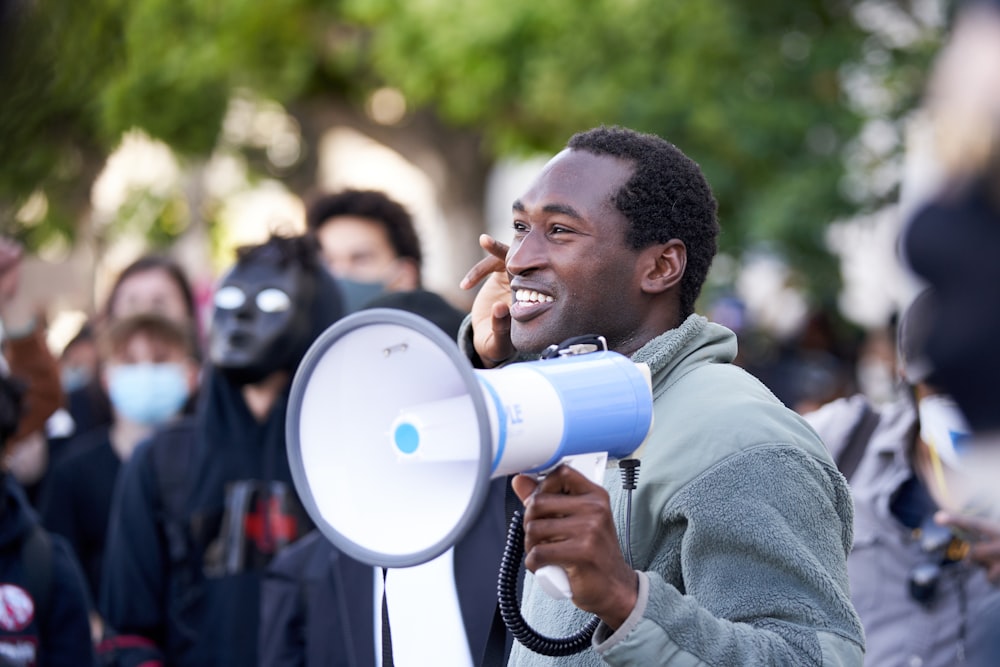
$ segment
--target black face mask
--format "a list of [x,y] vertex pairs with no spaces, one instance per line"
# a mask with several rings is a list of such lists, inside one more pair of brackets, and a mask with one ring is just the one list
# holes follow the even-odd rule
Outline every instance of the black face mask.
[[223,280],[216,292],[210,344],[211,362],[236,384],[254,384],[281,370],[293,371],[309,340],[310,329],[309,308],[315,289],[315,278],[297,266],[283,266],[260,257],[237,264]]

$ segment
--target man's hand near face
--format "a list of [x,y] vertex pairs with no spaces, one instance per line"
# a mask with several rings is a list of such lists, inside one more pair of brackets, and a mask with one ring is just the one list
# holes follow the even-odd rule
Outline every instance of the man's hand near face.
[[526,567],[533,572],[546,565],[555,565],[564,569],[568,575],[574,605],[583,610],[595,614],[611,627],[617,629],[629,616],[636,604],[638,585],[637,573],[627,564],[620,547],[607,492],[602,486],[592,483],[580,472],[563,465],[539,481],[521,474],[513,479],[513,489],[525,505],[524,519]]
[[490,254],[470,269],[460,283],[461,289],[470,289],[485,279],[485,283],[476,296],[471,311],[475,350],[486,368],[496,367],[513,356],[516,351],[511,342],[510,334],[511,320],[510,315],[511,289],[505,263],[508,246],[483,233],[479,240],[481,247]]

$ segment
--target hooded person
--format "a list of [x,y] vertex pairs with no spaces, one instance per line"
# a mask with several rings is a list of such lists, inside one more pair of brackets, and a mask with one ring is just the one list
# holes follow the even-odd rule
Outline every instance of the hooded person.
[[[93,600],[97,599],[113,491],[120,469],[138,444],[150,436],[158,427],[168,423],[182,413],[197,389],[198,364],[195,358],[195,340],[182,325],[157,313],[145,312],[117,320],[101,331],[98,339],[101,355],[99,376],[102,391],[109,397],[112,407],[112,422],[77,435],[64,445],[70,450],[51,465],[39,507],[39,514],[46,529],[63,537],[70,546],[83,568]],[[102,623],[94,610],[92,623],[95,639],[102,637]]]
[[273,237],[263,244],[240,249],[235,266],[222,278],[215,294],[208,363],[203,372],[202,386],[195,414],[163,430],[138,447],[119,477],[109,530],[100,607],[108,624],[120,633],[145,637],[161,645],[169,664],[181,667],[209,665],[220,667],[256,664],[258,610],[261,578],[268,563],[280,550],[313,528],[294,490],[286,452],[285,417],[291,378],[311,343],[343,313],[337,284],[318,261],[314,241],[305,237]]
[[[506,479],[492,480],[485,502],[469,530],[448,550],[431,561],[413,567],[382,570],[353,559],[316,530],[282,552],[269,567],[262,586],[258,666],[267,667],[375,667],[382,659],[386,644],[391,645],[394,664],[419,664],[432,655],[436,664],[458,667],[475,664],[485,651],[497,604],[496,584],[506,536],[505,497]],[[361,308],[394,308],[420,315],[455,340],[464,317],[435,293],[417,289],[388,292]],[[386,589],[387,615],[380,609]],[[389,625],[388,641],[382,637]],[[444,640],[427,641],[432,635]]]
[[[91,641],[88,617],[89,600],[80,568],[69,547],[62,539],[43,530],[20,485],[6,469],[0,468],[0,665],[13,666],[46,665],[56,667],[96,665]],[[4,447],[21,422],[24,387],[0,370],[0,450]]]

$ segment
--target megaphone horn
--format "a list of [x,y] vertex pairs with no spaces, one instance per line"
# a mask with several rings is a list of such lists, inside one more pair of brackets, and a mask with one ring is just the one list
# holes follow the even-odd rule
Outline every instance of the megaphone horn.
[[430,561],[454,545],[478,517],[493,478],[524,472],[545,472],[569,457],[604,451],[612,458],[627,458],[643,443],[651,427],[652,403],[648,368],[614,352],[603,351],[514,364],[495,370],[476,370],[444,332],[423,317],[396,309],[372,309],[349,315],[328,328],[310,347],[292,382],[286,428],[289,459],[294,482],[305,508],[321,532],[337,547],[355,559],[376,567],[408,567]]

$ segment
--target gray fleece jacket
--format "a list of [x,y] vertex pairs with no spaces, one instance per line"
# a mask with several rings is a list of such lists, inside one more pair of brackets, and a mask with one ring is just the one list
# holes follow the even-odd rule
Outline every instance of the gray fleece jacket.
[[[661,335],[640,349],[632,359],[649,364],[653,374],[654,428],[641,454],[642,465],[633,501],[631,548],[639,578],[639,599],[631,615],[618,630],[600,625],[590,649],[573,657],[555,658],[540,656],[515,643],[509,664],[518,667],[561,665],[767,666],[778,665],[861,665],[864,645],[861,626],[849,598],[846,558],[852,541],[853,510],[848,487],[815,432],[797,415],[783,406],[761,382],[731,363],[737,351],[736,336],[729,330],[694,314],[679,327]],[[535,585],[529,573],[524,586],[523,615],[535,629],[553,638],[575,633],[589,617],[567,601],[555,601]],[[617,470],[609,470],[605,480],[620,537],[624,541],[626,499]]]

